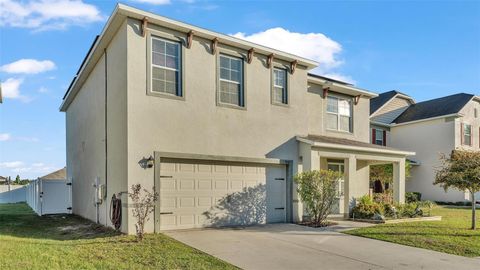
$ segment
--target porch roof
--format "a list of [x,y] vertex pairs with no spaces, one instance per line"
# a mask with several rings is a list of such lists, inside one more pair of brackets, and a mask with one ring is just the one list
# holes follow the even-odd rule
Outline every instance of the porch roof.
[[313,146],[320,147],[336,149],[348,150],[373,153],[389,154],[405,156],[413,156],[416,154],[415,152],[405,151],[394,148],[377,145],[372,144],[364,142],[341,138],[332,137],[320,135],[310,135],[306,136],[297,136],[296,139],[301,142],[309,144]]

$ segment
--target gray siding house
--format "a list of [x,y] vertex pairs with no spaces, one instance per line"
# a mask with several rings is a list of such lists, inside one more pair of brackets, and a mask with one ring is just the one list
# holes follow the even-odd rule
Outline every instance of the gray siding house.
[[436,169],[441,165],[440,154],[450,154],[453,149],[462,149],[474,151],[480,151],[480,97],[475,95],[462,93],[417,103],[408,95],[395,91],[390,91],[381,94],[371,100],[370,114],[371,128],[371,143],[400,148],[416,152],[416,157],[409,157],[412,162],[411,178],[406,181],[406,191],[422,193],[422,199],[435,201],[456,202],[470,200],[469,193],[452,189],[446,192],[440,187],[433,185]]
[[405,179],[404,171],[405,157],[415,153],[370,144],[369,121],[370,99],[378,95],[349,84],[308,73],[318,65],[314,61],[119,4],[93,45],[64,98],[61,109],[66,114],[67,176],[72,183],[73,212],[108,226],[112,225],[109,218],[110,198],[115,194],[122,198],[122,232],[135,233],[130,200],[126,194],[132,184],[140,183],[144,188],[154,188],[160,196],[153,216],[145,228],[151,233],[163,230],[300,221],[306,213],[296,191],[292,176],[303,171],[326,168],[346,173],[338,188],[337,215],[348,215],[355,199],[369,193],[369,165],[381,163],[393,163],[395,168],[394,197],[399,202],[404,201]]

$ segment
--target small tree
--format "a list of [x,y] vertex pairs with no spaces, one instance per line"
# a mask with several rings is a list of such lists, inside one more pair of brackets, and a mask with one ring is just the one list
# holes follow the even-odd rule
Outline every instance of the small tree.
[[455,188],[461,191],[469,191],[471,196],[472,206],[472,223],[471,227],[474,231],[476,228],[476,204],[475,193],[480,191],[480,152],[457,150],[453,150],[450,157],[443,155],[440,157],[442,164],[441,168],[437,171],[434,184],[439,185],[446,191],[450,188]]
[[341,173],[328,170],[322,170],[318,171],[310,171],[304,172],[295,176],[295,181],[298,185],[297,190],[304,205],[311,216],[311,222],[316,226],[324,225],[327,217],[331,212],[335,199],[338,194],[338,180],[342,177]]
[[17,175],[14,182],[15,185],[19,185],[21,180],[19,175]]
[[145,194],[143,197],[141,194],[142,189],[140,184],[136,184],[131,186],[132,193],[129,193],[129,197],[130,197],[133,203],[133,216],[136,218],[137,222],[135,225],[136,227],[136,234],[139,241],[143,240],[144,234],[144,228],[145,224],[149,219],[149,215],[154,211],[155,203],[158,199],[158,195],[155,191],[151,192],[143,188]]
[[[372,184],[378,180],[381,184],[383,192],[384,191],[386,190],[386,184],[392,185],[393,181],[393,164],[381,164],[379,165],[374,165],[370,166],[370,181]],[[411,176],[411,163],[407,160],[405,164],[405,177],[408,178]]]

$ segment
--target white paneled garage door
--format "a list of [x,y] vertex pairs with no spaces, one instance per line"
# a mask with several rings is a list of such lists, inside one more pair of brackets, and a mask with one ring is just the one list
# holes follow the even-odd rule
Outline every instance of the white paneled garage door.
[[159,209],[156,218],[160,225],[160,230],[183,229],[211,226],[230,226],[286,222],[286,167],[282,165],[257,165],[226,162],[190,161],[171,160],[167,162],[163,160],[160,164],[160,190]]

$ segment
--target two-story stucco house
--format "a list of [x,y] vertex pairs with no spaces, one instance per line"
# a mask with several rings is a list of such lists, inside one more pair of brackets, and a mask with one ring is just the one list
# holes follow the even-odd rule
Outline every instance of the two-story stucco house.
[[475,151],[480,151],[480,97],[470,94],[463,93],[417,103],[408,95],[395,91],[390,91],[381,94],[371,100],[370,112],[371,128],[371,140],[372,144],[391,146],[416,152],[416,156],[412,158],[411,178],[406,181],[406,191],[422,193],[422,199],[437,201],[454,202],[469,200],[469,194],[452,189],[446,192],[438,186],[433,186],[436,170],[441,165],[440,154],[450,154],[453,149],[463,149]]
[[369,164],[393,163],[395,168],[394,194],[397,201],[404,202],[405,177],[403,169],[406,157],[415,153],[369,144],[370,99],[378,95],[348,84],[308,73],[318,64],[311,60],[187,24],[123,5],[118,5],[86,57],[65,96],[60,110],[66,113],[67,173],[72,184],[73,212],[111,227],[109,213],[111,196],[122,192],[122,232],[135,233],[130,200],[126,194],[133,184],[140,183],[146,188],[154,188],[160,194],[154,215],[147,225],[147,231],[215,226],[299,221],[306,214],[296,192],[293,176],[299,172],[323,168],[345,172],[339,188],[337,214],[348,215],[354,199],[369,193]]

